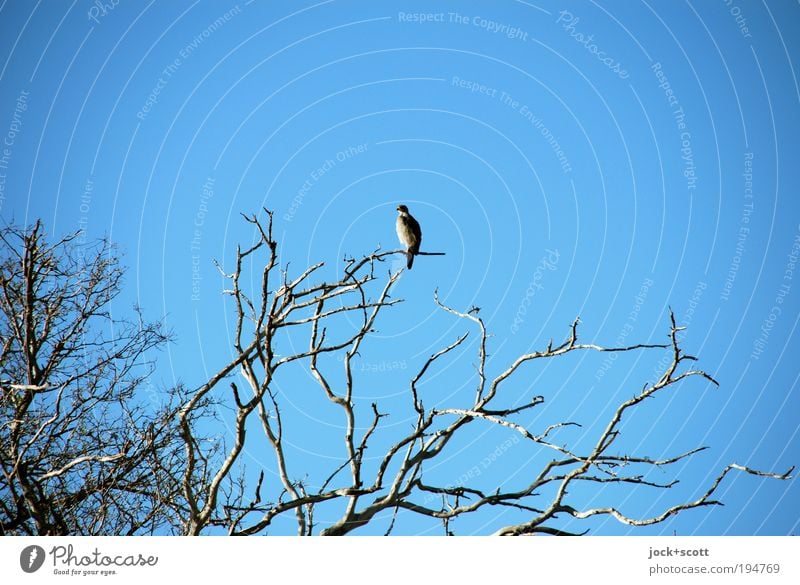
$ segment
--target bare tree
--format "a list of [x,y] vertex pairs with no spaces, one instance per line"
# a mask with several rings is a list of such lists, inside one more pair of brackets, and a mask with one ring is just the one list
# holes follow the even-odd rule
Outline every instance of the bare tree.
[[[632,517],[612,506],[582,509],[570,497],[571,485],[610,484],[669,491],[678,481],[656,482],[648,470],[668,468],[701,452],[705,446],[662,459],[620,451],[621,423],[652,396],[692,379],[717,384],[706,372],[686,366],[697,360],[681,351],[678,326],[671,314],[668,343],[609,347],[579,341],[577,318],[563,341],[521,356],[493,375],[487,358],[489,334],[476,308],[461,312],[433,298],[438,307],[471,328],[428,358],[409,381],[405,412],[390,412],[411,422],[406,431],[384,423],[390,413],[359,397],[354,369],[368,347],[380,313],[401,301],[390,296],[403,268],[391,272],[385,261],[404,250],[378,250],[360,259],[348,258],[342,274],[327,282],[321,262],[293,274],[280,264],[269,211],[264,219],[245,217],[255,232],[255,244],[237,251],[233,270],[225,273],[234,316],[233,357],[202,385],[192,390],[152,387],[153,363],[145,357],[168,341],[158,324],[112,318],[111,306],[121,290],[123,274],[113,248],[105,241],[87,245],[77,233],[48,245],[40,223],[29,229],[7,227],[0,230],[0,533],[5,534],[202,534],[223,531],[231,535],[267,534],[278,519],[292,519],[299,534],[343,535],[372,523],[392,533],[398,514],[413,514],[441,524],[446,535],[454,532],[453,520],[496,507],[513,510],[517,523],[497,528],[496,534],[564,534],[558,517],[586,518],[605,514],[632,526],[655,524],[689,509],[720,504],[713,495],[731,471],[786,480],[793,469],[779,475],[732,464],[723,469],[700,498],[668,506],[649,518]],[[510,380],[521,377],[522,365],[579,352],[636,352],[669,350],[672,360],[655,382],[646,384],[616,408],[588,447],[572,447],[556,437],[578,422],[560,420],[536,429],[522,424],[520,415],[543,405],[545,398],[534,394],[523,406],[508,406]],[[541,468],[530,472],[518,487],[506,488],[505,478],[495,476],[493,489],[477,486],[468,475],[443,484],[430,470],[448,454],[448,446],[492,426],[543,457]],[[341,417],[340,458],[327,468],[305,469],[286,446],[308,431],[284,416],[288,397],[279,389],[278,376],[293,366],[304,369],[319,395],[336,409]],[[467,339],[473,329],[477,334],[473,398],[467,402],[427,407],[418,388]],[[272,461],[245,465],[245,451],[269,448]],[[255,293],[242,284],[255,274]]]
[[[686,367],[697,359],[681,351],[675,318],[671,315],[669,343],[609,347],[579,342],[577,318],[563,341],[521,356],[496,375],[488,373],[486,327],[477,310],[457,311],[433,297],[438,306],[478,331],[474,398],[467,404],[427,408],[417,389],[428,372],[466,341],[469,331],[429,357],[408,384],[408,409],[414,424],[404,433],[381,425],[387,415],[376,402],[366,405],[357,397],[353,367],[381,312],[400,301],[390,294],[403,269],[390,273],[383,261],[404,250],[377,251],[360,259],[347,259],[343,274],[332,282],[315,280],[324,263],[315,264],[293,276],[279,264],[277,244],[272,235],[272,214],[267,211],[265,220],[246,216],[256,233],[255,243],[247,249],[238,248],[232,272],[220,270],[229,283],[235,318],[233,358],[192,394],[181,409],[180,418],[187,464],[183,472],[183,533],[200,534],[215,526],[234,536],[266,533],[278,517],[293,515],[298,534],[344,535],[381,517],[388,518],[386,532],[391,533],[397,513],[413,513],[441,523],[446,534],[451,534],[453,520],[492,507],[513,508],[524,521],[497,529],[499,535],[540,533],[562,535],[556,521],[560,514],[580,518],[607,515],[632,526],[655,524],[689,509],[720,504],[713,494],[731,471],[787,480],[792,469],[782,474],[766,473],[735,464],[725,467],[700,498],[671,506],[652,517],[634,518],[612,506],[579,510],[570,503],[568,488],[580,482],[641,486],[668,491],[677,482],[660,483],[649,478],[648,469],[667,468],[704,450],[702,446],[666,459],[619,452],[616,448],[622,421],[648,399],[670,387],[694,379],[717,384],[705,371]],[[645,385],[618,406],[589,449],[574,449],[553,440],[559,430],[578,423],[562,420],[533,430],[515,421],[515,416],[544,404],[544,397],[535,394],[524,406],[503,407],[504,389],[524,364],[580,352],[636,352],[670,349],[673,359],[657,381]],[[534,451],[549,455],[540,469],[514,490],[502,489],[502,478],[496,478],[496,488],[489,491],[461,482],[442,485],[423,479],[452,441],[480,425],[495,425],[528,444]],[[302,363],[312,375],[322,395],[340,411],[342,420],[341,459],[319,476],[309,477],[309,470],[296,467],[286,453],[287,436],[307,430],[287,428],[283,413],[286,398],[274,387],[277,374],[291,363]],[[212,397],[227,403],[233,412],[230,444],[212,446],[198,437],[192,416]],[[266,481],[265,469],[246,469],[241,456],[259,426],[271,449],[274,464]],[[323,505],[341,512],[337,520],[320,525],[316,520]],[[259,270],[257,292],[248,294],[241,283],[254,270]],[[388,448],[369,458],[364,455],[379,435]],[[333,353],[341,357],[338,377],[323,359]],[[296,350],[285,339],[306,338],[306,346]],[[236,374],[248,385],[245,393],[232,378]],[[337,317],[350,316],[343,324]]]
[[172,478],[184,466],[171,398],[183,403],[177,390],[149,396],[144,385],[153,368],[145,355],[167,341],[158,324],[113,319],[110,305],[120,291],[123,273],[113,249],[107,242],[86,243],[78,233],[48,245],[40,221],[32,228],[5,227],[0,232],[0,484],[0,534],[39,535],[89,534],[144,534],[169,532],[179,525],[175,511],[181,504],[180,484]]

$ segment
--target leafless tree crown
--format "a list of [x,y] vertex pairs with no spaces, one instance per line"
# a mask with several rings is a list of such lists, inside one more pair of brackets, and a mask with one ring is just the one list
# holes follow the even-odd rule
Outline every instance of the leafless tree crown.
[[110,305],[121,290],[122,271],[113,249],[107,242],[85,243],[77,233],[48,245],[40,222],[29,230],[6,226],[0,233],[2,256],[0,267],[0,464],[0,533],[6,534],[135,534],[167,529],[175,523],[167,479],[176,462],[178,436],[168,408],[153,406],[144,396],[143,387],[153,368],[144,355],[167,340],[157,324],[113,319]]
[[[660,514],[645,518],[629,517],[613,507],[577,509],[568,502],[568,487],[579,482],[628,484],[666,490],[678,482],[658,483],[647,478],[647,468],[665,468],[705,450],[705,446],[665,459],[619,453],[615,448],[621,421],[648,398],[692,377],[717,384],[705,371],[684,367],[697,359],[684,353],[678,344],[679,330],[672,314],[669,343],[608,347],[579,342],[577,318],[564,341],[519,357],[493,377],[487,370],[487,329],[477,310],[459,311],[443,304],[435,293],[434,302],[443,310],[466,322],[479,336],[474,398],[467,404],[426,407],[417,389],[426,375],[468,338],[468,331],[429,357],[408,383],[408,407],[413,423],[408,431],[392,437],[382,455],[364,456],[379,434],[392,434],[382,422],[390,415],[376,403],[365,405],[357,397],[353,367],[381,312],[400,301],[390,294],[403,269],[390,273],[383,261],[403,250],[379,251],[357,260],[347,258],[342,275],[333,282],[314,281],[322,262],[294,274],[279,268],[277,245],[272,235],[272,213],[266,212],[265,221],[255,216],[245,217],[258,234],[254,246],[238,250],[232,271],[219,270],[231,284],[225,292],[232,298],[235,315],[234,357],[203,385],[181,411],[186,418],[196,404],[237,371],[248,386],[246,394],[232,381],[228,392],[235,407],[233,439],[216,461],[199,447],[191,424],[182,424],[188,463],[183,487],[191,510],[184,527],[187,534],[198,534],[211,525],[235,535],[267,533],[278,516],[293,514],[299,535],[344,535],[381,517],[387,534],[392,532],[398,513],[413,513],[441,523],[446,534],[452,533],[452,520],[492,507],[513,508],[526,520],[496,529],[496,534],[511,535],[534,533],[565,534],[553,525],[560,514],[580,518],[607,514],[634,527],[658,523],[682,511],[720,503],[712,497],[725,476],[733,470],[784,479],[790,474],[769,474],[731,463],[700,498],[668,507]],[[503,407],[503,386],[528,362],[548,359],[576,352],[633,352],[669,348],[673,358],[660,379],[639,389],[631,398],[619,405],[589,450],[577,451],[552,440],[558,430],[578,423],[565,421],[532,430],[515,421],[515,416],[543,404],[545,398],[535,394],[524,406]],[[495,478],[498,487],[488,492],[458,481],[442,485],[425,481],[425,470],[436,463],[454,438],[481,425],[497,425],[542,453],[550,453],[541,469],[529,476],[525,485],[503,490],[504,478]],[[273,384],[278,370],[293,362],[305,363],[320,391],[339,410],[342,422],[341,460],[319,477],[308,477],[308,470],[295,467],[286,453],[286,435],[306,430],[286,428],[282,411],[285,399]],[[249,419],[256,419],[271,448],[274,466],[247,473],[238,463],[253,431]],[[304,348],[286,353],[278,341],[289,329],[308,340]],[[245,294],[240,281],[254,267],[262,267],[257,296]],[[333,317],[348,313],[356,324],[346,333],[337,325],[335,338],[328,327]],[[327,505],[341,511],[337,520],[318,523],[320,508]],[[335,368],[323,365],[323,356],[334,353],[342,357]],[[539,495],[551,487],[549,498]]]
[[[498,510],[511,510],[516,523],[492,527],[496,535],[564,534],[560,517],[610,516],[629,526],[653,525],[689,509],[720,504],[714,495],[724,478],[733,471],[785,480],[792,471],[776,475],[733,463],[725,467],[699,498],[671,505],[651,517],[634,517],[612,506],[582,508],[569,497],[572,485],[615,485],[669,491],[678,481],[655,481],[649,471],[664,470],[701,452],[704,446],[663,459],[628,453],[619,447],[623,421],[651,397],[690,379],[716,384],[679,345],[680,329],[671,313],[668,343],[609,347],[580,341],[577,318],[562,341],[520,356],[494,374],[488,360],[489,334],[477,308],[460,311],[433,297],[439,308],[466,325],[468,330],[424,360],[408,381],[405,412],[385,412],[380,404],[359,398],[355,370],[382,313],[400,301],[391,294],[403,268],[392,272],[385,260],[405,250],[376,251],[364,257],[346,259],[341,275],[325,281],[322,262],[294,272],[279,262],[278,246],[272,234],[272,213],[262,215],[244,217],[256,234],[253,246],[237,248],[232,267],[217,266],[226,281],[233,314],[232,357],[198,387],[163,389],[158,407],[142,400],[142,388],[153,371],[144,355],[167,340],[157,325],[113,320],[109,305],[120,290],[122,273],[109,245],[79,246],[74,235],[47,246],[39,224],[30,230],[7,228],[1,232],[4,255],[0,267],[0,378],[2,417],[0,429],[0,526],[5,534],[131,534],[154,533],[253,535],[271,533],[278,519],[294,522],[298,535],[343,535],[370,524],[390,535],[400,514],[422,517],[452,535],[456,519],[476,514]],[[653,350],[670,351],[671,361],[658,379],[640,387],[615,409],[588,446],[572,447],[556,437],[578,422],[560,420],[534,429],[518,416],[543,405],[545,397],[534,393],[523,405],[509,406],[509,380],[524,376],[522,365],[580,352],[636,352]],[[326,468],[306,469],[291,456],[292,436],[316,432],[286,416],[287,397],[279,388],[276,377],[293,365],[306,370],[316,391],[340,416],[339,458]],[[542,463],[511,488],[504,477],[490,477],[495,487],[486,490],[487,473],[478,487],[468,475],[443,483],[432,471],[458,440],[473,436],[488,426],[513,437],[514,448],[527,449]],[[474,333],[477,350],[471,398],[463,403],[426,405],[420,387]],[[270,451],[253,461],[245,457],[248,448],[264,444]],[[406,426],[387,424],[388,416],[409,421]]]

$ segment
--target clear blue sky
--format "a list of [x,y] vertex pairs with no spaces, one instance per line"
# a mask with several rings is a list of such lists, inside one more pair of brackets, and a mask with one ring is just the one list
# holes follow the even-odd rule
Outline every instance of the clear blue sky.
[[[395,206],[403,201],[423,226],[423,248],[447,254],[419,258],[394,292],[407,302],[385,312],[357,367],[364,415],[371,400],[396,413],[387,423],[388,434],[408,428],[407,382],[430,355],[468,327],[434,307],[433,290],[457,310],[477,305],[491,332],[489,373],[501,372],[515,356],[565,336],[572,318],[581,315],[583,340],[606,344],[664,341],[670,305],[686,330],[683,344],[722,385],[717,389],[696,379],[649,403],[624,426],[630,452],[662,458],[704,444],[712,448],[662,475],[682,482],[669,492],[601,490],[575,494],[577,502],[616,506],[632,515],[657,513],[667,505],[702,494],[718,471],[731,462],[778,472],[800,462],[798,362],[800,211],[798,175],[800,6],[792,2],[570,2],[565,7],[552,2],[131,2],[4,2],[0,3],[0,210],[2,220],[28,223],[40,216],[55,235],[83,228],[90,237],[108,235],[121,246],[129,270],[119,314],[136,301],[151,319],[164,318],[178,339],[160,358],[157,383],[196,385],[231,356],[227,335],[230,315],[212,259],[230,260],[236,244],[253,238],[238,214],[273,208],[281,258],[296,269],[319,260],[335,271],[344,257],[395,246]],[[662,352],[604,360],[604,355],[583,355],[523,370],[506,403],[544,394],[548,406],[520,421],[534,428],[562,417],[585,424],[562,435],[563,442],[580,442],[595,434],[612,408],[655,377]],[[727,506],[690,512],[639,534],[793,534],[800,523],[800,484],[731,475],[719,493]],[[322,402],[308,374],[280,380],[297,431],[289,438],[300,478],[342,455],[339,443],[328,439],[341,425],[340,415]],[[423,387],[427,405],[466,406],[472,394],[475,343],[463,349]],[[433,472],[442,482],[455,481],[509,437],[476,424],[471,440],[458,444]],[[522,482],[544,459],[521,442],[506,450],[475,481],[502,476],[504,486]],[[459,533],[485,533],[515,518],[492,513],[452,526]],[[403,517],[397,530],[411,534],[439,533],[435,525]],[[629,534],[631,529],[603,519],[586,524],[596,534]],[[271,457],[253,449],[249,464],[273,469]]]

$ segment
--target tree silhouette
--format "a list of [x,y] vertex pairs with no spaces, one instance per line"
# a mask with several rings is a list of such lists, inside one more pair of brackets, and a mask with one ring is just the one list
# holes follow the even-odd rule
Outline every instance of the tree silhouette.
[[31,228],[4,227],[0,232],[2,255],[0,266],[0,498],[0,533],[5,534],[137,534],[169,530],[177,522],[172,510],[179,500],[171,474],[181,467],[179,438],[174,420],[175,406],[156,406],[146,397],[145,384],[153,368],[144,355],[167,341],[157,324],[111,318],[111,303],[120,292],[122,272],[113,247],[106,242],[86,243],[77,233],[48,245],[40,221]]
[[[0,266],[0,407],[0,525],[4,534],[267,534],[283,518],[293,519],[298,535],[344,535],[371,523],[392,534],[398,514],[415,514],[453,533],[453,520],[493,508],[512,509],[517,522],[492,529],[499,535],[542,534],[563,535],[559,517],[585,518],[606,515],[631,526],[653,525],[692,508],[719,505],[714,493],[731,471],[786,480],[791,472],[771,474],[732,463],[723,469],[699,498],[668,506],[649,517],[631,517],[613,505],[583,509],[569,496],[572,486],[595,484],[669,491],[678,481],[656,481],[650,471],[664,470],[703,451],[704,445],[662,460],[619,448],[623,422],[653,396],[686,383],[717,384],[706,372],[690,367],[697,359],[683,352],[674,315],[670,314],[668,343],[607,347],[579,340],[579,319],[573,321],[562,341],[519,356],[496,374],[488,366],[489,335],[478,309],[458,310],[433,297],[439,308],[467,326],[466,332],[428,357],[409,381],[404,411],[384,412],[380,404],[359,398],[354,367],[381,314],[400,301],[390,295],[403,270],[385,261],[406,251],[378,249],[363,258],[347,258],[341,275],[332,280],[321,279],[322,261],[292,274],[279,260],[278,246],[272,234],[272,212],[261,216],[244,216],[256,235],[253,246],[238,249],[230,272],[220,265],[233,315],[233,357],[197,388],[163,388],[155,405],[147,385],[154,368],[144,355],[168,341],[158,325],[113,319],[109,305],[120,291],[122,271],[109,243],[84,244],[76,234],[48,246],[39,223],[29,230],[10,227],[2,230],[3,257]],[[579,422],[558,420],[537,428],[521,423],[519,415],[544,405],[545,397],[534,393],[523,406],[507,406],[507,389],[526,363],[544,361],[579,352],[638,352],[668,349],[672,359],[656,381],[642,385],[614,409],[587,447],[564,444],[558,434]],[[292,366],[306,370],[318,394],[338,411],[341,419],[340,457],[309,470],[286,449],[293,437],[316,432],[285,413],[289,398],[279,387],[277,377]],[[469,473],[443,484],[431,469],[448,456],[448,446],[475,435],[488,425],[508,434],[509,443],[524,445],[541,460],[541,468],[527,471],[521,484],[509,489],[506,478],[482,472],[480,485]],[[418,388],[473,333],[478,335],[473,397],[465,403],[426,405]],[[245,452],[262,450],[266,444],[271,456],[246,465]],[[384,423],[389,415],[410,422],[404,429]],[[255,294],[244,289],[243,280],[256,276]]]

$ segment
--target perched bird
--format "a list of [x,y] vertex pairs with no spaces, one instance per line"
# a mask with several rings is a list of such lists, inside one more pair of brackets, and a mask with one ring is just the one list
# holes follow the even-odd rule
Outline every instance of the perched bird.
[[409,213],[406,205],[399,205],[396,210],[399,212],[396,223],[396,229],[399,240],[406,247],[407,259],[407,268],[410,270],[413,264],[414,256],[419,253],[422,236],[420,225]]

